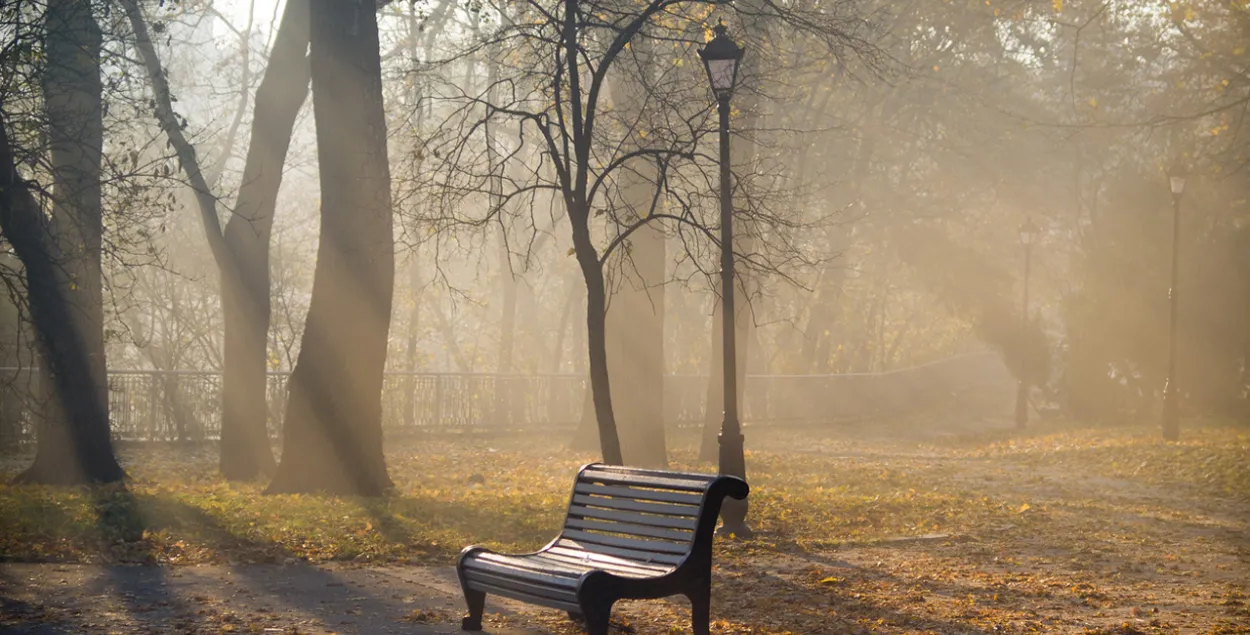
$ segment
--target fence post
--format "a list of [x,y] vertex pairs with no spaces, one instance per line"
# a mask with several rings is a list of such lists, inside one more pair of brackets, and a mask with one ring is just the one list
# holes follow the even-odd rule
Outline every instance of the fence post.
[[412,429],[415,424],[415,417],[416,395],[417,385],[416,376],[412,375],[408,375],[403,377],[402,385],[404,386],[403,418],[405,428]]
[[147,374],[149,384],[148,425],[148,440],[154,440],[156,435],[158,406],[160,402],[157,385],[158,379],[155,372],[151,372]]
[[433,414],[431,424],[436,428],[441,426],[442,421],[443,383],[444,377],[440,375],[435,377],[435,394],[433,408]]

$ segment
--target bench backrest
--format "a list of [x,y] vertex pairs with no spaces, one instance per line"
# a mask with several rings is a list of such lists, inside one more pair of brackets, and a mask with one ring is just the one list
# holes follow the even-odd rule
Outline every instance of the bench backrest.
[[660,567],[676,567],[702,542],[706,542],[709,557],[712,534],[723,496],[746,496],[746,484],[739,479],[715,475],[649,470],[591,463],[582,468],[578,474],[562,534],[556,544],[575,544],[585,551]]

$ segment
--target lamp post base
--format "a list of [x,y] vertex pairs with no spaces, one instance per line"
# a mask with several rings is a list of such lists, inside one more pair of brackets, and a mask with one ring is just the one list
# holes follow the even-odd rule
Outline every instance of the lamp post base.
[[721,512],[723,523],[716,531],[716,536],[724,538],[732,538],[742,540],[751,540],[754,536],[754,532],[745,522],[748,504],[746,500],[741,500],[726,498],[723,503]]

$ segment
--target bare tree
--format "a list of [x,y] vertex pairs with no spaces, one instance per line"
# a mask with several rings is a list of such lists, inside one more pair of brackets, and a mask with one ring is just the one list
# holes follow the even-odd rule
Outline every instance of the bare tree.
[[[447,117],[446,134],[432,138],[425,155],[435,155],[436,185],[444,220],[452,216],[478,224],[505,210],[511,201],[524,200],[540,211],[542,195],[554,195],[568,213],[574,254],[587,289],[586,319],[593,407],[604,461],[622,462],[609,373],[606,319],[609,289],[604,275],[618,253],[631,251],[643,228],[658,221],[685,241],[695,237],[716,244],[707,231],[713,179],[700,166],[714,165],[716,159],[698,154],[700,140],[709,132],[707,88],[696,65],[666,65],[646,82],[646,104],[634,112],[620,108],[611,94],[611,74],[646,67],[639,63],[643,41],[674,48],[693,58],[693,46],[703,40],[710,3],[690,0],[654,0],[630,7],[586,0],[528,1],[517,12],[516,23],[506,22],[473,46],[465,55],[498,46],[504,54],[527,60],[514,73],[500,76],[495,84],[474,93],[456,95],[452,86],[446,98],[464,105]],[[761,19],[781,20],[838,52],[872,53],[856,33],[863,21],[847,6],[826,7],[764,5],[753,9]],[[539,161],[528,161],[523,177],[508,176],[506,190],[482,217],[448,211],[468,200],[482,201],[495,178],[478,137],[481,130],[502,120],[522,123],[522,133],[513,145],[500,153],[502,163],[523,156],[522,148],[537,141]],[[651,196],[622,194],[627,173],[639,174],[650,186]],[[762,265],[758,254],[746,258],[748,267]]]
[[219,271],[222,307],[225,321],[220,466],[225,478],[243,480],[270,474],[276,469],[267,434],[266,381],[267,337],[271,314],[269,262],[269,243],[277,197],[295,119],[308,91],[308,64],[305,54],[308,41],[307,0],[293,0],[287,3],[266,71],[257,92],[251,139],[243,179],[233,214],[222,229],[216,198],[193,147],[182,132],[183,124],[173,109],[169,87],[137,0],[122,0],[154,91],[157,118],[172,143],[195,194],[210,251]]

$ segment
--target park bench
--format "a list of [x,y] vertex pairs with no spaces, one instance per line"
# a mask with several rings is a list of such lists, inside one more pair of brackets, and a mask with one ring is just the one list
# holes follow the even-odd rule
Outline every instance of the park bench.
[[578,471],[563,529],[553,541],[535,553],[518,555],[499,554],[477,546],[466,547],[457,561],[457,571],[470,613],[462,622],[462,630],[479,631],[487,593],[567,611],[571,617],[585,619],[588,635],[607,635],[611,607],[618,599],[653,599],[683,594],[691,601],[693,632],[700,635],[709,633],[711,561],[714,529],[725,496],[744,500],[750,490],[744,481],[735,477],[589,464]]

